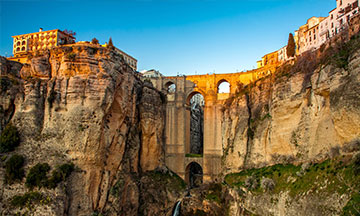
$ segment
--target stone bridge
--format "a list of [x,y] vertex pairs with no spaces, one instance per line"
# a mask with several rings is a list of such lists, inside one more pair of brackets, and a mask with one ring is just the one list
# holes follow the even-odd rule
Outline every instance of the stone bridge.
[[[220,180],[221,169],[223,151],[222,144],[222,106],[226,99],[236,92],[237,85],[241,83],[245,85],[275,71],[275,67],[265,67],[246,72],[226,74],[196,75],[185,76],[163,77],[149,78],[153,85],[159,90],[167,93],[166,116],[166,123],[165,128],[166,142],[165,146],[166,164],[169,168],[189,183],[189,172],[191,164],[196,164],[201,166],[202,181],[207,182]],[[202,95],[205,103],[203,109],[204,113],[203,132],[203,155],[190,155],[190,101],[191,97],[199,92]],[[230,85],[230,91],[227,93],[218,93],[219,84],[227,81]],[[176,86],[176,90],[172,91],[168,91],[169,85]]]

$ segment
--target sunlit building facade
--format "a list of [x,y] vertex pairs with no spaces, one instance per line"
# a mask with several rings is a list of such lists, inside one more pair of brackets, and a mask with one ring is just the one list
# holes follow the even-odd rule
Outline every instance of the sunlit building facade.
[[25,53],[31,51],[50,49],[59,45],[73,43],[75,42],[75,38],[71,35],[65,33],[58,29],[46,31],[42,31],[40,28],[40,31],[34,33],[12,36],[13,40],[13,53],[15,57],[21,53]]

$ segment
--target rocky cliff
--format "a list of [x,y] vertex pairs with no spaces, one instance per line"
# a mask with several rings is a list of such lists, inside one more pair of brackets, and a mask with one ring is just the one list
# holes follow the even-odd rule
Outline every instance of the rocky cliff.
[[[26,208],[22,209],[11,207],[10,202],[14,196],[23,194],[28,190],[24,185],[24,180],[10,185],[0,181],[0,212],[5,215],[14,213],[18,211],[32,213],[39,215],[89,215],[94,212],[102,212],[106,211],[110,214],[136,215],[142,211],[146,216],[171,209],[178,194],[165,186],[179,180],[164,166],[163,132],[164,126],[164,96],[150,85],[143,83],[138,76],[124,61],[122,55],[113,50],[90,44],[77,44],[55,48],[50,51],[29,56],[29,64],[22,65],[18,63],[8,61],[1,57],[1,99],[0,103],[1,129],[10,122],[18,129],[22,141],[15,151],[3,155],[3,163],[14,153],[25,156],[25,173],[37,163],[48,163],[53,169],[60,164],[71,162],[75,165],[75,170],[65,182],[53,190],[41,188],[37,189],[52,200],[48,205],[40,205],[35,208]],[[155,187],[158,192],[151,205],[143,201],[143,197],[152,192],[150,187]],[[158,171],[169,178],[164,182],[153,182],[151,177],[156,177]],[[0,176],[4,176],[5,169],[0,168]]]
[[[339,215],[346,204],[353,196],[359,193],[357,181],[358,177],[345,168],[354,166],[349,162],[360,150],[360,42],[359,37],[355,37],[346,44],[327,44],[328,48],[324,48],[312,53],[307,53],[293,61],[281,67],[273,74],[245,87],[240,85],[236,94],[224,104],[222,125],[223,137],[223,174],[230,174],[225,177],[226,182],[241,191],[237,204],[257,215]],[[311,173],[308,168],[300,169],[302,163],[307,168],[311,163],[319,172]],[[299,166],[291,167],[277,167],[277,164],[293,164]],[[332,164],[318,170],[318,165],[323,163]],[[338,190],[342,187],[349,187],[355,190]],[[239,215],[239,207],[233,214]],[[327,170],[322,177],[321,170]],[[332,162],[323,162],[329,158]],[[307,182],[303,179],[313,179]],[[265,187],[260,190],[260,184]],[[334,172],[339,174],[330,175]],[[343,174],[348,172],[352,174]]]

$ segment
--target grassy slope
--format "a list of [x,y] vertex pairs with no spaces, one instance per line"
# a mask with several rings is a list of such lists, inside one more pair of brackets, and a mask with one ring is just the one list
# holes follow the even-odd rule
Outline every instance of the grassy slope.
[[[359,159],[356,161],[349,156],[342,156],[332,160],[328,160],[318,163],[300,166],[296,166],[291,164],[284,165],[280,164],[263,168],[246,170],[239,173],[228,174],[225,178],[225,183],[240,190],[247,187],[250,190],[255,194],[269,193],[269,195],[276,194],[283,192],[288,191],[290,196],[296,199],[298,197],[307,194],[319,194],[323,195],[336,193],[341,194],[349,194],[352,198],[344,208],[343,211],[343,215],[358,215],[356,209],[360,210],[360,196],[359,192],[360,186],[360,171]],[[272,179],[275,183],[275,187],[270,191],[264,191],[266,190],[259,185],[262,178],[267,178]],[[245,181],[252,176],[253,181],[255,186],[251,188]]]

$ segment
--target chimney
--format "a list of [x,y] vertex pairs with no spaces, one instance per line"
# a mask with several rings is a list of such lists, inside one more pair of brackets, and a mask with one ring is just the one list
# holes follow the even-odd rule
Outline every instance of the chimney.
[[42,32],[43,30],[43,28],[41,28],[40,27],[39,32]]

